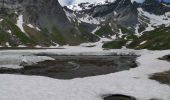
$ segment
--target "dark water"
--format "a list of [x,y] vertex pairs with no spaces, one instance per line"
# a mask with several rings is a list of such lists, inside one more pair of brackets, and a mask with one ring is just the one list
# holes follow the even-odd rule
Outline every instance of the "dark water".
[[56,59],[53,61],[46,61],[40,62],[34,65],[27,65],[26,63],[22,63],[22,65],[25,67],[21,69],[0,69],[0,74],[13,74],[32,75],[45,76],[53,78],[62,79],[67,79],[80,78],[90,76],[102,75],[106,74],[113,73],[125,70],[130,70],[128,69],[137,67],[136,62],[135,64],[136,56],[83,56],[79,56],[55,55],[38,55],[41,56],[49,56]]
[[133,97],[119,94],[115,94],[117,95],[112,95],[105,97],[104,96],[104,100],[138,100]]

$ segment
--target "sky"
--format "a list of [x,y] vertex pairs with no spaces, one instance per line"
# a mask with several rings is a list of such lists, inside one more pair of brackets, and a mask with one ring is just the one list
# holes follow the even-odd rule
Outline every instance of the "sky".
[[[84,2],[96,2],[107,1],[105,0],[59,0],[60,4],[63,6],[74,4],[76,4]],[[145,0],[133,0],[131,1],[143,2]],[[165,0],[163,1],[170,2],[170,0]],[[108,0],[111,1],[115,1],[113,0]]]
[[63,6],[69,5],[73,4],[73,1],[75,0],[59,0],[59,3]]
[[163,1],[170,2],[170,0],[165,0]]

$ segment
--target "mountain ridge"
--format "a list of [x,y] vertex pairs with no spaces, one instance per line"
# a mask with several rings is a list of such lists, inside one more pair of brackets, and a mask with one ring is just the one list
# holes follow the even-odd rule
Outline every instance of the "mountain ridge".
[[[113,2],[108,2],[97,4],[83,3],[66,7],[62,7],[57,0],[28,0],[0,0],[0,45],[4,47],[8,47],[10,46],[14,47],[23,46],[34,47],[38,45],[44,47],[54,46],[71,45],[78,46],[83,43],[94,44],[102,40],[110,40],[108,41],[103,41],[103,48],[121,48],[123,47],[137,49],[146,49],[150,47],[146,46],[140,46],[145,44],[150,40],[145,39],[141,39],[145,33],[152,34],[152,31],[157,30],[161,31],[159,27],[163,27],[167,32],[170,25],[170,7],[168,3],[157,1],[159,0],[147,0],[143,3],[131,2],[131,0],[116,0]],[[132,47],[133,42],[138,40],[142,40],[139,43]],[[163,49],[170,49],[168,42],[166,47],[161,48]],[[161,44],[165,45],[164,41],[163,43],[157,40],[157,44]],[[74,9],[77,7],[79,10]],[[169,35],[169,33],[163,32]],[[102,39],[106,37],[108,39]],[[156,45],[157,48],[160,45]],[[158,36],[162,34],[158,34]]]
[[[43,46],[58,45],[56,44],[63,45],[67,44],[74,45],[78,45],[78,44],[89,40],[84,36],[84,34],[80,32],[80,30],[75,27],[74,24],[69,21],[63,9],[57,0],[29,0],[9,0],[5,1],[1,0],[0,5],[1,15],[0,13],[1,23],[2,26],[0,30],[3,31],[0,33],[6,33],[3,35],[8,34],[4,37],[2,37],[4,41],[0,43],[2,46],[6,46],[6,42],[12,46],[24,45],[27,46],[33,46],[38,45]],[[20,20],[20,24],[22,24],[23,29],[19,29],[21,28],[17,26],[17,21]],[[25,32],[23,30],[24,28]],[[9,32],[10,29],[10,34]]]
[[[143,3],[131,2],[131,0],[116,0],[116,1],[109,3],[108,2],[104,4],[100,5],[96,5],[92,4],[84,3],[77,5],[76,4],[73,8],[71,13],[76,16],[75,17],[81,23],[88,23],[89,25],[93,24],[97,26],[95,27],[100,27],[96,33],[92,32],[97,35],[101,38],[105,37],[110,38],[112,42],[111,41],[112,44],[117,42],[118,41],[119,41],[116,45],[123,43],[119,48],[121,48],[124,46],[129,47],[128,45],[135,40],[140,38],[140,37],[146,33],[154,31],[155,29],[159,29],[159,27],[161,27],[165,26],[165,28],[169,26],[170,24],[170,16],[169,11],[170,13],[170,8],[167,3],[159,1],[151,0],[152,1],[147,0]],[[142,40],[140,45],[140,43],[136,46],[132,48],[137,48],[141,49],[137,46],[140,46],[142,43],[146,44]],[[76,6],[80,6],[76,8],[81,8],[82,5],[82,9],[76,10],[74,7],[77,7]],[[111,48],[115,48],[117,47],[111,46]],[[168,45],[167,48],[163,48],[166,49],[170,48]],[[66,8],[70,9],[70,6]],[[87,5],[87,9],[85,8]],[[148,48],[150,47],[146,47],[146,49]]]

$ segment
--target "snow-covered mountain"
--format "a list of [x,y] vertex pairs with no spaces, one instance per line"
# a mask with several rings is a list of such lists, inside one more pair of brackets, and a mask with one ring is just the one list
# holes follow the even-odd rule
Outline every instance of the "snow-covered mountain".
[[138,3],[134,1],[130,0],[108,0],[104,2],[90,3],[87,2],[74,5],[71,5],[67,7],[62,7],[57,0],[6,0],[0,0],[0,46],[10,47],[27,46],[33,47],[37,46],[46,46],[44,47],[59,45],[75,45],[77,46],[86,44],[86,46],[99,46],[105,48],[120,48],[125,47],[130,48],[141,49],[145,48],[150,49],[170,49],[170,43],[168,43],[170,35],[169,31],[170,19],[170,4],[163,2],[159,0],[147,0],[143,3]]
[[112,0],[115,2],[111,2],[107,1],[104,3],[91,4],[87,2],[88,3],[83,3],[74,5],[70,5],[65,9],[71,12],[69,13],[73,15],[68,17],[72,18],[70,17],[75,18],[81,22],[92,24],[100,25],[103,24],[115,22],[120,25],[123,26],[128,27],[133,29],[134,28],[139,24],[145,23],[150,24],[154,26],[159,26],[164,24],[168,26],[170,22],[169,18],[170,14],[169,15],[170,9],[170,5],[167,4],[169,3],[161,2],[158,0],[145,0],[145,2],[143,3],[132,2],[131,0]]
[[[123,46],[132,47],[133,40],[134,41],[139,40],[142,38],[139,44],[136,45],[132,48],[149,48],[150,46],[144,46],[148,41],[143,39],[145,33],[151,32],[148,34],[150,34],[155,30],[159,30],[160,26],[162,28],[160,29],[165,28],[166,32],[169,28],[170,24],[170,6],[168,3],[160,1],[161,0],[145,0],[144,3],[138,3],[134,1],[128,0],[116,0],[112,2],[107,1],[103,3],[91,4],[87,2],[88,3],[83,3],[69,6],[65,8],[68,14],[67,14],[70,19],[72,19],[72,21],[76,22],[76,20],[79,25],[86,23],[86,27],[91,27],[92,25],[97,27],[95,29],[91,30],[93,34],[100,36],[100,38],[105,37],[109,38],[114,42],[109,42],[106,47],[117,48],[117,46],[117,45],[121,45],[119,46],[118,47],[120,48]],[[159,46],[161,45],[155,45],[154,49]],[[156,43],[159,44],[165,45],[164,43],[160,42],[162,43]],[[162,47],[166,49],[170,47]],[[144,47],[139,46],[143,45]],[[116,44],[114,43],[119,42]],[[116,45],[115,47],[113,46]]]

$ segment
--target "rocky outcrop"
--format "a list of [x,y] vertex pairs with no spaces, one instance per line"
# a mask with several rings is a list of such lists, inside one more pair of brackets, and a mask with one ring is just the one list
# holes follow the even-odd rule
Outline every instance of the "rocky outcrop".
[[[116,0],[116,1],[112,3],[108,3],[101,5],[90,5],[93,7],[86,9],[85,10],[84,5],[88,5],[86,4],[79,5],[81,9],[81,5],[83,7],[81,11],[77,11],[73,12],[77,15],[77,18],[82,19],[86,16],[87,16],[87,15],[92,17],[93,18],[99,19],[99,24],[103,24],[104,22],[104,24],[112,22],[113,23],[111,24],[115,24],[123,26],[128,27],[136,25],[138,21],[137,20],[137,6],[136,8],[137,4],[136,3],[132,3],[131,0]],[[115,28],[114,25],[113,26],[112,28]],[[89,20],[90,22],[90,17]]]
[[[66,14],[63,9],[60,5],[58,1],[59,0],[0,0],[0,19],[2,19],[2,23],[0,23],[1,27],[1,33],[7,33],[9,37],[0,45],[5,45],[5,43],[10,43],[8,44],[13,46],[22,45],[27,45],[32,46],[36,45],[47,46],[59,44],[61,45],[68,44],[73,45],[77,45],[83,42],[89,41],[89,36],[84,33],[83,33],[74,25],[75,24],[70,22],[66,15]],[[16,25],[17,24],[17,20],[19,20],[19,16],[21,17],[20,20],[24,22],[19,25],[24,28],[23,30],[18,28]],[[16,38],[11,42],[11,38],[15,38],[14,37]],[[10,34],[8,34],[10,29]],[[18,42],[14,40],[19,40]],[[15,26],[15,30],[13,30],[14,28]],[[25,39],[27,40],[29,41],[25,41]],[[25,38],[23,39],[20,38]]]
[[57,0],[24,0],[1,0],[0,3],[0,8],[3,9],[7,9],[11,11],[11,12],[14,11],[18,13],[19,14],[23,14],[24,18],[24,22],[35,25],[39,26],[41,28],[49,28],[47,29],[51,30],[53,26],[57,26],[61,28],[65,27],[65,28],[69,27],[70,29],[71,24],[67,18],[62,8],[59,4]]

